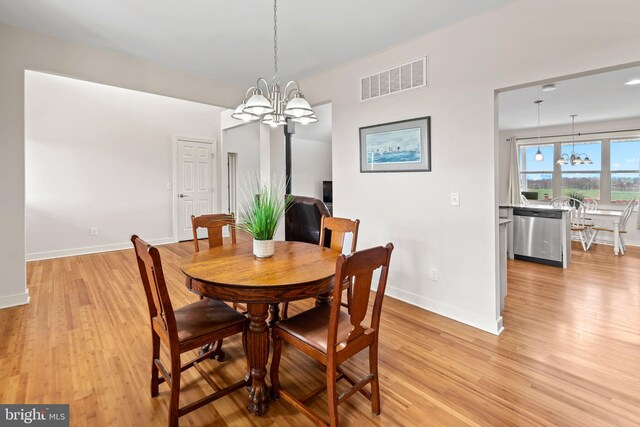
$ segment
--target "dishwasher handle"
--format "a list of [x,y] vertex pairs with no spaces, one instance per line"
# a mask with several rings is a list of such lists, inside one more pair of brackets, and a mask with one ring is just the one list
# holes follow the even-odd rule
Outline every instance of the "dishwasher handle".
[[562,210],[554,210],[550,211],[533,209],[527,208],[515,208],[513,211],[513,215],[522,216],[543,218],[560,219],[562,218]]

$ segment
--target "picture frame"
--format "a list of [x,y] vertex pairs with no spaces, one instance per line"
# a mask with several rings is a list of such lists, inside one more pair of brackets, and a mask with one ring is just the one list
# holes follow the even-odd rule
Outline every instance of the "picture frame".
[[431,159],[430,116],[417,118],[364,127],[359,128],[360,140],[360,173],[397,172],[431,172]]

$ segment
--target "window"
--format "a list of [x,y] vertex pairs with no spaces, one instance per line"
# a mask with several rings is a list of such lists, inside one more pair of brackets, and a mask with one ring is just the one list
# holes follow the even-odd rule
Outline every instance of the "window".
[[561,144],[561,152],[570,154],[574,151],[583,158],[586,156],[594,163],[590,164],[570,165],[572,164],[561,165],[562,178],[561,187],[563,196],[582,195],[583,197],[592,199],[600,203],[601,201],[600,192],[602,161],[602,145],[601,141],[588,141],[590,142],[568,143]]
[[640,177],[638,171],[640,168],[640,138],[635,139],[627,139],[611,140],[610,146],[611,200],[611,204],[626,204],[633,199],[637,199],[640,191]]
[[[578,141],[574,143],[558,142],[541,144],[540,149],[544,157],[543,161],[536,161],[534,157],[538,149],[538,145],[519,145],[520,179],[522,191],[537,191],[539,200],[550,200],[555,197],[581,193],[584,197],[593,199],[602,205],[623,205],[634,199],[638,199],[640,192],[640,136],[631,138],[616,138],[587,141]],[[577,155],[588,156],[593,164],[567,165],[555,164],[562,154],[571,154],[573,148]]]
[[520,146],[520,153],[521,187],[523,191],[534,191],[538,193],[538,200],[551,200],[552,196],[552,183],[554,167],[554,148],[553,144],[540,145],[540,150],[544,157],[543,161],[535,161],[535,155],[539,146]]

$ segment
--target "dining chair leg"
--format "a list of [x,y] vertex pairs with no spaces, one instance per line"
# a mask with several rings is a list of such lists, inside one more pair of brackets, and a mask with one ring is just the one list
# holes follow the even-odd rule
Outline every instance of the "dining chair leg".
[[376,415],[380,415],[381,411],[380,402],[379,379],[378,370],[378,352],[377,343],[376,343],[370,347],[369,352],[369,356],[370,372],[373,376],[371,384],[371,398],[372,412]]
[[599,230],[592,230],[592,231],[587,247],[588,250],[592,245],[593,243],[594,242]]
[[586,251],[588,250],[587,246],[587,242],[586,233],[582,231],[579,231],[579,237],[584,251]]
[[158,396],[159,380],[159,373],[158,368],[155,362],[156,359],[159,359],[160,347],[160,339],[158,335],[152,330],[152,347],[151,370],[151,379],[150,390],[152,398]]
[[175,354],[171,354],[171,392],[170,396],[169,419],[168,421],[169,427],[178,427],[179,411],[179,398],[180,388],[181,366],[180,353]]
[[223,341],[221,338],[216,344],[216,348],[212,354],[211,358],[213,358],[219,362],[225,361],[224,360],[226,356],[225,352],[222,349]]
[[[335,367],[326,366],[326,371],[327,395],[329,418],[331,427],[338,427],[339,423],[338,418],[338,409],[337,386],[337,372]],[[327,364],[331,366],[331,363]]]
[[287,302],[283,302],[282,305],[281,315],[280,316],[283,320],[288,318],[288,311],[289,303]]
[[280,396],[279,393],[280,388],[281,388],[279,376],[279,367],[281,358],[282,348],[282,341],[280,337],[274,335],[273,340],[273,352],[272,361],[270,369],[270,376],[271,382],[270,397],[274,400],[278,400]]
[[624,255],[625,253],[626,248],[623,239],[621,235],[619,238],[619,249],[621,254]]

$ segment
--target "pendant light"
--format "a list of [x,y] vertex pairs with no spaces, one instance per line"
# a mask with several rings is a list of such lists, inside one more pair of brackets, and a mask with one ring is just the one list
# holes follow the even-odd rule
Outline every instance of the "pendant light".
[[535,162],[536,161],[542,161],[544,160],[544,156],[541,151],[540,146],[540,104],[544,101],[542,100],[537,100],[533,102],[538,105],[537,106],[537,122],[538,120],[537,127],[537,138],[538,144],[537,151],[534,157]]
[[569,165],[573,166],[584,164],[593,164],[593,161],[591,161],[586,153],[580,153],[575,152],[575,120],[576,114],[570,115],[572,122],[572,145],[571,154],[563,153],[560,158],[557,162],[557,164],[562,165],[571,164]]
[[286,125],[288,119],[303,124],[316,123],[318,119],[305,97],[297,81],[290,81],[281,92],[278,69],[277,6],[277,0],[274,0],[273,12],[274,30],[274,74],[271,87],[262,76],[257,80],[256,85],[249,88],[243,101],[235,110],[232,116],[235,120],[252,121],[258,120],[273,127]]

